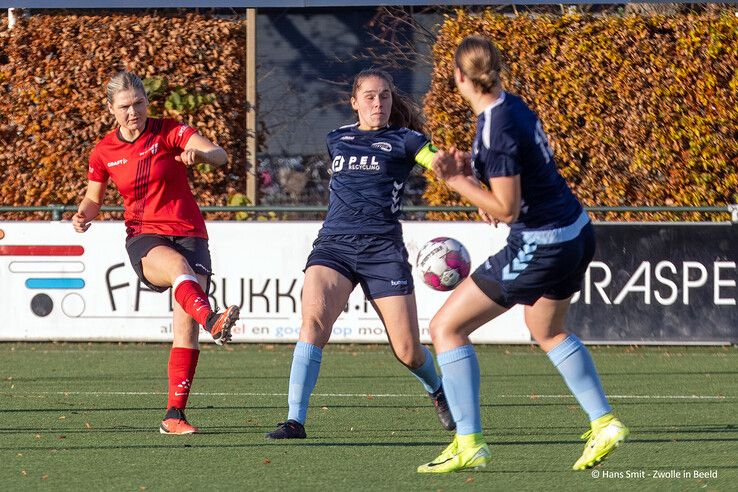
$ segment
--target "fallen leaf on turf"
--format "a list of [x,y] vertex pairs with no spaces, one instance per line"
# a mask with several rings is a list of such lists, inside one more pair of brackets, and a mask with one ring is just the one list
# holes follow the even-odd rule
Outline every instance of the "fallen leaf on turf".
[[65,415],[64,417],[63,415],[59,417],[58,420],[63,420],[65,419]]
[[88,422],[85,423],[85,428],[90,429],[92,428],[91,424]]
[[324,406],[320,408],[322,409],[320,410],[324,410],[324,411],[328,410],[328,407]]
[[64,435],[60,435],[59,434],[58,439],[64,439],[67,437]]
[[373,400],[374,398],[374,396],[370,394],[368,395],[367,396],[367,400]]
[[49,478],[47,474],[46,474],[42,476],[41,479],[42,480],[47,480]]
[[24,455],[21,453],[17,453],[18,458],[19,457],[21,457]]
[[36,439],[40,439],[41,437],[41,435],[39,434],[37,434],[33,437]]
[[474,477],[468,477],[465,481],[465,483],[473,483],[475,481]]
[[263,464],[270,464],[271,462],[269,458],[265,458],[263,461]]
[[536,400],[540,399],[540,396],[536,394],[531,394],[530,397],[531,400]]
[[21,470],[20,474],[23,476],[27,476],[27,471],[25,470]]
[[142,485],[140,485],[139,488],[139,490],[143,491],[146,490],[146,486]]

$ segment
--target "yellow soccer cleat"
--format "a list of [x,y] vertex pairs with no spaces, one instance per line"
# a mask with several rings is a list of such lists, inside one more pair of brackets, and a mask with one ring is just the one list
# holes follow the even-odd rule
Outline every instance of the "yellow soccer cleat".
[[456,436],[451,444],[437,457],[432,461],[417,468],[417,473],[449,473],[453,472],[477,470],[486,466],[492,457],[488,445],[481,440],[474,444],[463,447],[459,445],[459,441]]
[[572,467],[575,470],[584,470],[592,467],[601,462],[611,454],[629,435],[629,431],[622,422],[610,414],[608,414],[592,422],[592,428],[581,436],[582,439],[587,439],[583,454]]

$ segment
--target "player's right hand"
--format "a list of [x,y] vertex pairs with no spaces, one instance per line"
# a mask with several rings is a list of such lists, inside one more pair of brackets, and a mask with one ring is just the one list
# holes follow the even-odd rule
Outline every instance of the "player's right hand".
[[492,225],[495,227],[497,227],[500,221],[496,219],[490,215],[481,208],[478,208],[478,214],[482,220],[483,221],[488,224]]
[[87,231],[90,227],[91,223],[83,213],[77,211],[72,218],[72,224],[75,231],[79,233],[83,233]]

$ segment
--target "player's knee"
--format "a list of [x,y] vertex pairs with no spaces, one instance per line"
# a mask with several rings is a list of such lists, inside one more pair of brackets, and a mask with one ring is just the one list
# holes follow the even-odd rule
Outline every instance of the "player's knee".
[[425,355],[421,347],[412,343],[407,343],[403,344],[397,344],[393,345],[395,355],[399,362],[410,368],[415,368],[419,367],[424,363]]
[[567,337],[567,333],[562,330],[557,330],[559,331],[555,331],[544,333],[531,333],[533,338],[540,348],[547,352],[549,351],[560,343]]
[[187,275],[196,276],[194,271],[187,261],[183,256],[180,256],[169,266],[168,271],[171,283],[173,284],[176,279],[182,275]]
[[452,332],[450,324],[444,321],[442,317],[436,316],[430,322],[429,328],[431,339],[434,344],[438,341],[440,341],[450,336]]
[[300,334],[301,339],[321,348],[325,345],[330,337],[330,327],[325,326],[325,325],[319,316],[309,315],[303,315]]

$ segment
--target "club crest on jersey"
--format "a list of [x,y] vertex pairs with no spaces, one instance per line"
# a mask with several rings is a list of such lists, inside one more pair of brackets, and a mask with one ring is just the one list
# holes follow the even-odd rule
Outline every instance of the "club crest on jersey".
[[183,125],[180,125],[177,135],[178,138],[181,138],[185,132],[189,127],[189,126],[185,124],[181,124]]
[[157,153],[158,149],[158,142],[157,142],[147,149],[139,153],[140,157],[144,157],[147,153],[151,153],[151,155],[155,155]]
[[387,152],[391,152],[392,150],[392,146],[390,143],[386,142],[376,142],[371,145],[371,148],[378,149]]
[[344,156],[338,155],[332,160],[332,171],[335,173],[342,171],[346,166],[348,170],[355,171],[380,171],[380,165],[375,156],[349,156],[347,160]]
[[106,163],[106,167],[110,168],[127,163],[127,159],[124,158]]

